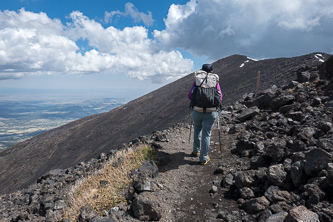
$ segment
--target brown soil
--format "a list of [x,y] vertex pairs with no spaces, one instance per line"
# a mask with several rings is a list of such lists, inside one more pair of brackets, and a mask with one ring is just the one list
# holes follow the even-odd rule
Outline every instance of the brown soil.
[[[171,163],[164,167],[160,167],[160,172],[156,182],[163,186],[154,193],[160,199],[164,209],[164,214],[161,221],[216,221],[219,211],[222,210],[229,212],[236,211],[240,211],[235,200],[228,197],[227,192],[228,190],[221,187],[220,185],[223,175],[229,172],[235,170],[235,163],[239,161],[240,157],[231,153],[231,151],[236,134],[227,134],[228,126],[221,126],[222,157],[220,152],[219,139],[216,122],[212,133],[211,144],[209,152],[210,160],[207,165],[200,165],[198,157],[194,157],[191,155],[193,143],[188,141],[190,131],[188,126],[186,129],[182,128],[177,129],[173,132],[169,142],[160,144],[164,147],[160,151],[170,154],[172,158]],[[224,174],[215,174],[214,172],[219,166],[223,167]],[[218,192],[214,194],[209,192],[214,184],[218,187]]]

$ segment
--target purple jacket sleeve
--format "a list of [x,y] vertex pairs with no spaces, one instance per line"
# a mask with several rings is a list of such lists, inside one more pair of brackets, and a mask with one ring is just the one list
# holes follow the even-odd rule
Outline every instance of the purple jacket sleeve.
[[191,89],[188,94],[189,101],[190,100],[192,99],[192,93],[194,89],[195,85],[196,87],[196,83],[195,81],[192,85]]
[[223,95],[220,87],[219,83],[217,83],[217,88],[221,95],[220,98],[220,102],[222,102]]

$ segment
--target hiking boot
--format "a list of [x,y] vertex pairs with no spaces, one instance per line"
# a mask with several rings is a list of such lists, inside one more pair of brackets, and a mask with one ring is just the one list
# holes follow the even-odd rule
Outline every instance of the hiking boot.
[[200,162],[201,165],[206,165],[210,160],[209,156],[205,162]]
[[197,157],[201,154],[200,153],[192,152],[191,155]]

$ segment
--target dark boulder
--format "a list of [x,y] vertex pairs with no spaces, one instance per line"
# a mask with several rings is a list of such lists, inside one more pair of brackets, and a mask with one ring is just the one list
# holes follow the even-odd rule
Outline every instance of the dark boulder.
[[248,187],[256,184],[257,183],[256,174],[254,170],[249,170],[247,171],[240,171],[236,173],[235,178],[235,186],[239,188]]
[[331,56],[321,65],[320,66],[320,76],[323,80],[325,78],[328,79],[332,79],[333,77],[333,56]]
[[305,192],[302,194],[307,197],[308,197],[308,199],[306,203],[306,206],[311,209],[315,205],[316,205],[325,198],[325,193],[320,189],[318,185],[314,184],[306,184],[304,187]]
[[274,98],[274,94],[273,94],[269,92],[263,92],[265,93],[261,93],[255,97],[255,98],[250,101],[244,102],[247,107],[250,107],[255,106],[262,110],[267,109],[265,110],[269,109],[270,105],[270,101]]
[[253,156],[250,160],[250,168],[253,169],[257,169],[257,168],[265,166],[265,160],[263,156]]
[[245,187],[244,187],[239,190],[239,191],[243,199],[250,199],[255,197],[255,193],[254,192],[251,188]]
[[244,138],[240,138],[237,142],[236,145],[236,149],[238,153],[242,155],[244,151],[248,150],[252,150],[254,148],[255,144],[254,142],[247,140],[249,139]]
[[155,178],[158,174],[158,168],[154,161],[149,161],[142,164],[142,165],[138,170],[136,174],[134,174],[133,182],[133,186],[137,192],[141,193],[139,192],[151,191],[153,190],[151,182],[152,178]]
[[306,158],[304,166],[305,173],[310,176],[314,176],[315,175],[322,170],[327,168],[328,167],[328,163],[331,163],[332,161],[332,155],[324,150],[323,149],[315,148],[311,150],[305,155]]
[[272,159],[275,163],[280,161],[284,157],[286,145],[286,141],[282,139],[274,137],[271,141],[269,141],[265,147],[265,151],[266,155],[272,158]]
[[305,183],[307,178],[306,174],[305,174],[302,161],[297,161],[292,164],[290,172],[291,178],[292,181],[295,187],[299,187],[300,185]]
[[295,140],[291,140],[287,141],[286,147],[290,148],[291,152],[295,152],[304,151],[306,150],[306,144],[301,140],[297,139]]
[[144,192],[140,194],[134,199],[134,200],[131,206],[132,207],[132,211],[135,217],[136,218],[142,221],[157,221],[161,219],[162,215],[161,216],[162,210],[159,201],[153,193],[148,192]]
[[230,188],[234,183],[234,177],[232,173],[228,173],[223,179],[221,183],[222,187],[226,188]]
[[248,213],[251,214],[255,214],[261,211],[263,211],[267,209],[270,203],[264,196],[260,197],[259,197],[251,199],[246,201],[242,204],[242,208]]
[[293,95],[289,94],[283,94],[285,95],[280,95],[273,99],[270,103],[270,108],[273,110],[277,110],[281,107],[287,104],[288,104],[292,103],[295,99],[295,97]]
[[332,123],[330,122],[324,121],[320,121],[317,126],[319,129],[326,133],[327,132],[331,130],[332,128]]
[[246,120],[251,118],[259,113],[261,111],[257,108],[259,107],[254,106],[254,107],[249,108],[242,111],[242,113],[237,116],[236,119],[237,120],[241,122],[242,122]]
[[274,203],[278,203],[282,201],[287,203],[290,204],[294,202],[295,201],[295,197],[287,191],[285,190],[281,190],[279,187],[275,186],[270,186],[265,193],[265,196],[270,202]]
[[149,176],[153,178],[155,178],[158,174],[159,173],[158,168],[156,164],[153,160],[146,162],[141,165],[143,166],[140,166],[139,170],[138,170],[140,174],[144,174]]
[[297,72],[297,81],[301,83],[309,82],[310,81],[311,73],[308,71],[304,71],[306,72]]
[[319,216],[315,213],[309,210],[304,206],[300,206],[293,208],[289,213],[287,217],[285,218],[284,222],[301,222],[299,221],[306,222],[319,222]]
[[287,174],[284,170],[284,168],[282,164],[276,164],[278,165],[273,165],[268,168],[267,173],[268,180],[273,184],[280,187],[284,185],[286,178]]

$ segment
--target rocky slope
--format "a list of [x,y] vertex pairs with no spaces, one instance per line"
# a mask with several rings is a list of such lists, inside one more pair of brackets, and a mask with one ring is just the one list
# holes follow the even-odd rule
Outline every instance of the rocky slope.
[[[193,76],[189,75],[157,90],[115,109],[105,113],[91,116],[78,120],[47,132],[8,149],[5,156],[0,155],[0,194],[9,193],[21,188],[26,188],[51,169],[71,167],[83,161],[88,161],[92,158],[96,158],[101,152],[109,153],[109,150],[121,148],[123,143],[128,143],[133,138],[149,134],[154,131],[166,129],[180,122],[188,121],[190,116],[188,107],[189,103],[186,95],[193,81]],[[261,72],[260,89],[266,89],[274,84],[278,86],[286,84],[293,80],[298,70],[319,65],[330,56],[323,53],[312,53],[307,55],[291,58],[284,58],[253,61],[245,56],[235,55],[222,59],[214,63],[215,71],[220,77],[220,83],[224,96],[223,105],[228,105],[241,98],[242,94],[256,91],[257,77],[257,71]]]
[[[197,166],[197,158],[190,156],[191,146],[187,141],[190,130],[188,123],[183,121],[164,130],[135,139],[134,143],[147,143],[159,150],[158,159],[160,164],[158,168],[153,163],[147,163],[142,168],[154,173],[141,174],[139,170],[134,179],[133,187],[127,193],[127,203],[120,204],[118,208],[110,209],[109,216],[99,217],[88,205],[83,209],[80,217],[82,221],[125,221],[150,220],[173,221],[333,221],[332,211],[333,166],[332,162],[333,145],[332,119],[333,115],[332,80],[333,57],[320,66],[298,64],[297,68],[289,69],[290,80],[279,87],[272,87],[256,95],[249,93],[244,95],[241,100],[224,107],[225,112],[220,114],[222,139],[222,158],[220,152],[218,131],[214,129],[210,153],[212,160],[207,166]],[[114,150],[100,155],[100,159],[92,159],[86,163],[82,163],[72,167],[53,170],[39,178],[36,183],[21,191],[1,196],[0,218],[4,221],[22,221],[26,220],[39,221],[59,221],[64,209],[70,207],[70,189],[76,181],[83,178],[103,166],[104,162],[111,161],[116,153],[126,152],[128,147],[118,151]],[[140,180],[145,185],[148,179],[150,186],[140,189]]]

